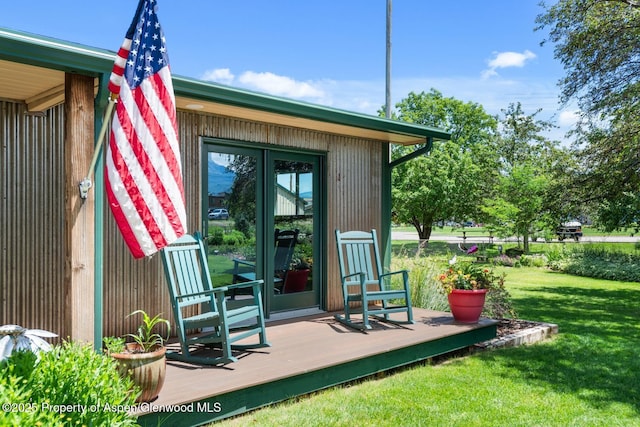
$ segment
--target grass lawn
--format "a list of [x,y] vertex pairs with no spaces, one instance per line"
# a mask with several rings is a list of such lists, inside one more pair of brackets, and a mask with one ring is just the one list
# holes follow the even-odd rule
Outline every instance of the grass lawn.
[[527,268],[507,269],[507,284],[520,318],[559,324],[559,334],[552,339],[535,345],[488,351],[454,359],[438,364],[423,364],[358,383],[333,388],[313,395],[259,410],[238,418],[224,421],[215,425],[306,426],[466,426],[640,426],[640,284],[587,279],[550,272],[543,268]]

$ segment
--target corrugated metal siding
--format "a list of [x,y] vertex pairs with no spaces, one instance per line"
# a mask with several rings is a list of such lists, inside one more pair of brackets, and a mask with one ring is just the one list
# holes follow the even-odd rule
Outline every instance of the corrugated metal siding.
[[[64,329],[64,240],[64,105],[54,107],[43,116],[26,115],[24,105],[0,100],[0,169],[0,324],[16,323],[26,327],[47,329],[64,337],[69,334]],[[221,117],[184,112],[178,112],[189,231],[200,229],[201,160],[200,146],[201,136],[315,150],[327,153],[328,233],[327,275],[328,295],[326,309],[336,310],[341,308],[341,302],[333,230],[380,228],[380,164],[381,146],[379,142]],[[151,314],[162,313],[168,318],[172,316],[159,255],[143,260],[133,260],[126,247],[108,210],[105,214],[104,271],[104,335],[121,335],[134,331],[139,320],[124,318],[133,311],[141,308]]]
[[[200,150],[201,136],[315,150],[327,153],[328,228],[327,283],[328,289],[327,310],[340,310],[342,302],[333,229],[338,228],[345,230],[379,228],[381,219],[380,204],[380,163],[382,144],[372,141],[239,120],[231,118],[206,115],[179,111],[178,115],[188,219],[190,232],[200,228],[201,161]],[[145,309],[149,314],[162,313],[168,318],[172,317],[160,260],[157,255],[148,260],[133,260],[126,249],[108,211],[105,216],[105,309],[105,335],[119,335],[131,331],[136,323],[122,321],[127,314],[139,308]]]
[[64,172],[64,107],[60,105],[48,110],[45,115],[27,115],[25,105],[0,100],[0,309],[0,324],[18,324],[25,327],[45,329],[65,337],[63,312],[64,308],[64,248],[61,243],[64,239]]

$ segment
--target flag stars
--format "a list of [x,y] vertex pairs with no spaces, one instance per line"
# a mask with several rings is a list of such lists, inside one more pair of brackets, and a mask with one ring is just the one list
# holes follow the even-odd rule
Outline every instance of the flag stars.
[[155,73],[165,66],[169,65],[165,43],[166,41],[155,12],[153,9],[154,5],[151,5],[144,13],[137,22],[135,35],[132,41],[132,49],[130,52],[130,60],[135,62],[127,62],[127,67],[130,70],[126,73],[129,83],[133,86],[139,84],[147,77]]

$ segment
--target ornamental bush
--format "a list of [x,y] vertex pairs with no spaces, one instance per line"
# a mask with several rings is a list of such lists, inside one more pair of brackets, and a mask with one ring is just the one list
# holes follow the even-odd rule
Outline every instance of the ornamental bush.
[[7,425],[36,425],[59,426],[66,425],[107,426],[136,426],[135,417],[131,417],[126,411],[105,410],[105,408],[119,408],[134,406],[137,391],[130,379],[121,377],[118,373],[115,362],[112,358],[96,353],[90,346],[72,342],[64,342],[48,352],[40,352],[39,361],[23,352],[16,352],[0,365],[0,400],[9,410],[4,414],[10,421]]
[[625,253],[618,251],[613,251],[602,248],[592,247],[581,247],[573,250],[571,254],[566,258],[560,267],[561,271],[570,274],[601,279],[635,282],[640,282],[640,256],[630,253]]

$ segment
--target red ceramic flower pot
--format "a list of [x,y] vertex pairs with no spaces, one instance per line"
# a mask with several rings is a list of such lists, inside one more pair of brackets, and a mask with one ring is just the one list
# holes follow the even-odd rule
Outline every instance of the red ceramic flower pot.
[[487,289],[469,290],[454,289],[448,296],[449,305],[453,316],[456,321],[463,323],[477,323],[479,319],[484,306]]

